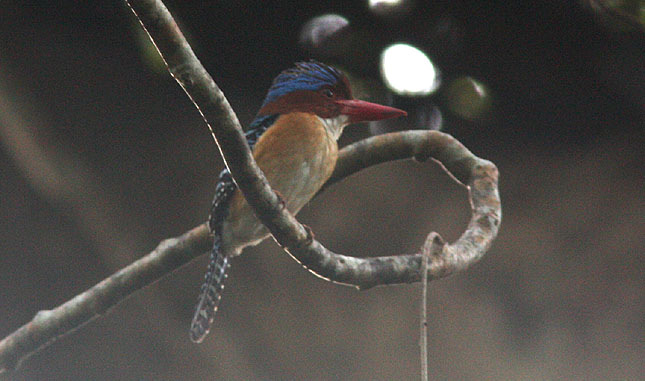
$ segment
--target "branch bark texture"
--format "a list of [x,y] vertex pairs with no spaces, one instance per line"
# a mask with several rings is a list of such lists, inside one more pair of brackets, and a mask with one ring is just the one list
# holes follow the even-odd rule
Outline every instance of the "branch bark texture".
[[[440,163],[443,167],[456,181],[468,187],[472,216],[466,230],[454,244],[444,244],[438,233],[430,233],[434,238],[428,266],[428,280],[440,278],[464,269],[481,258],[489,248],[497,234],[501,220],[501,203],[498,190],[498,170],[492,162],[477,157],[452,136],[436,131],[408,131],[381,135],[366,139],[346,147],[341,151],[336,169],[326,186],[369,166],[393,160],[412,158],[422,161],[431,158]],[[367,258],[359,258],[333,253],[313,239],[300,246],[287,248],[288,252],[304,266],[317,275],[338,283],[353,285],[361,289],[365,289],[378,285],[419,282],[421,278],[421,268],[422,254],[404,255]]]
[[[427,277],[430,281],[466,268],[483,256],[497,234],[501,218],[501,206],[497,187],[498,171],[491,162],[478,158],[451,136],[437,131],[409,131],[376,136],[346,147],[342,150],[330,184],[369,166],[392,160],[415,158],[419,160],[436,159],[457,180],[468,187],[473,215],[464,234],[454,244],[445,244],[437,233],[430,233],[423,250],[416,254],[362,259],[331,252],[313,238],[313,233],[298,222],[287,210],[273,191],[254,161],[238,120],[223,94],[198,60],[164,5],[159,0],[129,0],[129,4],[164,58],[172,74],[195,104],[210,128],[227,165],[249,203],[280,245],[309,270],[322,278],[364,289],[379,285],[421,281],[423,252],[429,252]],[[151,253],[53,310],[39,312],[32,321],[0,341],[0,370],[14,369],[20,361],[52,341],[97,317],[135,291],[167,274],[208,250],[211,243],[205,223],[177,238],[165,240]]]
[[[455,244],[446,245],[437,233],[431,233],[418,254],[362,259],[330,252],[315,240],[306,241],[304,247],[291,249],[291,254],[316,275],[340,283],[353,285],[363,289],[382,284],[420,282],[423,252],[429,253],[428,270],[428,280],[436,279],[465,268],[480,258],[488,248],[497,233],[501,215],[500,204],[497,189],[497,170],[493,164],[474,156],[456,140],[449,135],[434,131],[407,131],[378,136],[358,142],[341,150],[336,170],[328,184],[336,182],[367,167],[388,161],[414,157],[424,159],[431,156],[441,162],[446,168],[453,168],[457,174],[460,168],[466,167],[460,180],[472,184],[470,191],[473,214],[467,230]],[[0,341],[0,370],[14,369],[20,361],[65,334],[98,317],[136,291],[168,274],[209,250],[212,241],[205,223],[180,236],[162,241],[154,251],[53,310],[39,312],[32,321]],[[468,166],[472,169],[472,175],[467,171]]]

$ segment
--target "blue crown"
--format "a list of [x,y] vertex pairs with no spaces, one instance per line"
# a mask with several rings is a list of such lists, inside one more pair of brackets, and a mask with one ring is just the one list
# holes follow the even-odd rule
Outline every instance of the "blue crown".
[[274,80],[262,105],[262,107],[289,93],[296,91],[316,91],[325,85],[330,86],[336,85],[344,76],[341,72],[334,68],[311,59],[310,61],[297,63],[295,67],[286,70],[280,73]]

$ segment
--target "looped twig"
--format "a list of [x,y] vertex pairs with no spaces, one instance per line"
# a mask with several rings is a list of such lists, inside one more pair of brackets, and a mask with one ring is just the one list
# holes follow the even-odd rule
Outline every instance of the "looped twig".
[[[421,156],[434,158],[457,182],[468,186],[472,215],[467,229],[454,244],[439,244],[442,238],[436,233],[430,233],[429,238],[434,236],[428,267],[429,280],[440,278],[464,269],[482,257],[488,249],[497,234],[501,219],[501,205],[498,189],[498,171],[493,163],[477,157],[450,135],[436,131],[407,131],[382,135],[360,141],[343,149],[340,154],[338,165],[328,185],[369,166],[389,161]],[[422,254],[359,258],[333,253],[315,240],[308,245],[290,246],[289,253],[304,266],[318,276],[339,283],[355,286],[363,290],[378,285],[419,282],[421,278],[421,266]]]

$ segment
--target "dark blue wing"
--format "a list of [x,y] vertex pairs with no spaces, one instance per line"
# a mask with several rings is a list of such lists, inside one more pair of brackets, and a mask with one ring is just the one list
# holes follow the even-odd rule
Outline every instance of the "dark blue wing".
[[[211,213],[209,219],[209,226],[212,232],[216,234],[220,231],[221,226],[228,212],[228,205],[230,199],[237,187],[229,171],[226,167],[220,174],[216,187],[215,194],[211,209]],[[260,136],[274,123],[278,116],[278,114],[263,116],[256,117],[245,134],[248,144],[252,150]]]
[[252,149],[261,135],[274,123],[278,116],[278,114],[272,114],[274,115],[260,116],[256,117],[245,134],[248,143],[251,149]]
[[[209,219],[209,227],[214,236],[213,245],[207,270],[191,325],[190,332],[191,340],[198,343],[203,340],[209,331],[219,304],[224,286],[224,281],[229,263],[227,254],[220,251],[221,243],[221,227],[228,213],[230,199],[237,187],[228,169],[224,169],[219,176]],[[250,147],[253,148],[259,138],[275,121],[277,115],[257,117],[245,135]]]

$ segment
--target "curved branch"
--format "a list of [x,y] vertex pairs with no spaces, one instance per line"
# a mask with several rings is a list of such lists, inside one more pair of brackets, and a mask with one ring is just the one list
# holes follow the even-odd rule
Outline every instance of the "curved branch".
[[[160,0],[129,0],[130,5],[167,64],[172,74],[199,110],[214,136],[226,164],[247,201],[278,243],[294,258],[315,274],[335,282],[354,285],[360,288],[368,288],[376,285],[420,281],[420,255],[362,259],[335,254],[327,249],[314,239],[311,231],[299,223],[273,191],[253,158],[238,121],[226,98],[196,57],[170,14]],[[406,138],[378,137],[372,138],[369,143],[358,143],[348,148],[360,156],[359,162],[340,167],[336,173],[351,172],[361,163],[373,163],[413,156],[422,159],[432,157],[440,161],[460,181],[469,186],[473,208],[473,217],[466,232],[454,245],[446,245],[435,255],[439,260],[430,263],[429,271],[432,279],[443,276],[465,267],[483,255],[496,235],[501,218],[501,206],[497,189],[497,169],[492,163],[476,157],[460,143],[449,135],[436,133],[433,139],[419,141],[410,134]],[[365,147],[371,144],[388,145],[393,141],[401,140],[389,154],[365,154]]]
[[[428,269],[429,280],[445,276],[472,263],[483,255],[497,231],[499,223],[499,201],[496,184],[497,171],[491,163],[476,158],[464,147],[449,135],[434,131],[407,131],[377,136],[351,145],[341,150],[337,168],[329,183],[337,182],[343,178],[372,165],[408,157],[424,158],[432,152],[463,181],[474,184],[471,191],[475,211],[467,232],[453,245],[445,245],[438,234],[432,232],[422,249],[431,254]],[[0,343],[0,370],[15,369],[21,360],[65,334],[96,318],[139,289],[152,283],[208,251],[212,242],[205,223],[178,237],[165,240],[152,252],[53,310],[39,312],[34,319],[4,339]],[[314,240],[310,243],[324,250],[322,256],[300,257],[305,264],[319,275],[340,283],[354,284],[364,288],[379,284],[406,283],[420,281],[421,254],[363,259],[330,253]],[[466,168],[470,166],[474,169],[474,175],[469,177],[467,171],[460,172],[460,168]],[[305,253],[309,253],[311,249],[305,248]]]
[[297,240],[306,238],[307,232],[284,207],[284,204],[273,191],[265,177],[255,162],[238,119],[225,96],[197,58],[173,18],[160,0],[126,0],[167,65],[172,76],[184,90],[198,110],[211,131],[226,165],[244,196],[263,222],[282,230],[291,229],[290,237]]
[[[311,232],[295,220],[272,190],[254,161],[236,116],[221,91],[199,62],[164,5],[158,0],[130,0],[129,4],[146,29],[168,65],[170,71],[196,105],[215,137],[226,163],[248,202],[279,243],[297,260],[315,274],[335,282],[354,285],[363,289],[382,284],[418,282],[421,278],[420,270],[422,254],[362,259],[332,253],[315,240]],[[378,136],[357,143],[343,149],[332,182],[340,179],[368,166],[386,161],[412,157],[423,160],[431,157],[439,161],[460,181],[469,187],[473,216],[465,233],[452,245],[444,244],[438,234],[432,232],[427,240],[424,251],[429,251],[428,279],[435,279],[465,268],[480,258],[490,246],[497,233],[501,217],[501,207],[497,187],[497,169],[492,163],[476,157],[455,139],[448,135],[434,131],[409,131]],[[51,311],[39,312],[33,320],[0,342],[0,371],[15,368],[21,360],[65,334],[100,315],[138,289],[153,282],[208,250],[210,238],[204,224],[179,237],[164,241],[151,253],[106,279],[90,289]]]
[[242,193],[259,218],[283,246],[292,247],[308,240],[309,233],[284,206],[284,202],[274,193],[264,175],[255,162],[237,117],[220,89],[198,60],[176,23],[161,0],[126,0],[166,63],[171,74],[184,90],[199,111],[214,137],[225,163]]
[[[445,244],[437,233],[431,233],[433,244],[428,265],[428,280],[440,278],[464,269],[481,258],[489,248],[497,234],[501,218],[501,203],[498,190],[498,171],[493,163],[477,157],[450,135],[436,131],[407,131],[382,135],[363,140],[344,148],[341,152],[336,169],[328,185],[369,166],[389,161],[413,157],[419,160],[433,159],[440,163],[449,175],[468,187],[472,214],[471,219],[466,230],[454,244]],[[294,258],[316,275],[334,282],[351,285],[364,289],[379,285],[419,282],[422,275],[421,270],[422,254],[359,258],[333,253],[316,241],[312,239],[302,245],[286,249]]]

